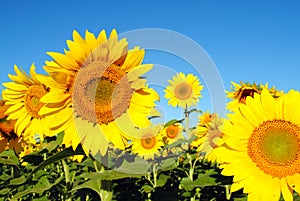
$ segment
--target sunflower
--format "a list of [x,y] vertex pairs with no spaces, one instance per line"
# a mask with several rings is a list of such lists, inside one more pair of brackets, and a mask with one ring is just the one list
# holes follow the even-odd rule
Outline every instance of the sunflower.
[[154,109],[155,101],[159,100],[158,94],[146,85],[146,80],[140,77],[152,68],[153,64],[142,64],[145,52],[138,47],[128,51],[126,39],[118,40],[117,32],[113,30],[108,39],[104,30],[96,37],[86,30],[85,40],[75,30],[73,33],[73,41],[67,40],[68,49],[64,54],[53,52],[48,53],[54,60],[46,62],[45,70],[50,74],[51,78],[43,76],[39,76],[39,80],[45,80],[45,83],[51,88],[50,92],[40,100],[46,105],[40,111],[39,115],[52,114],[53,118],[50,129],[56,132],[65,131],[63,142],[66,146],[72,146],[74,150],[79,143],[84,144],[84,149],[94,155],[100,151],[101,155],[106,155],[109,142],[111,142],[117,147],[124,150],[128,143],[127,140],[135,131],[136,127],[143,128],[150,125],[149,117],[153,115],[158,115],[158,111]]
[[240,84],[233,82],[230,83],[232,84],[231,89],[233,91],[226,91],[227,95],[228,98],[232,100],[227,104],[227,108],[229,111],[233,111],[237,108],[239,103],[245,103],[247,96],[249,96],[253,97],[255,92],[260,94],[263,89],[267,89],[274,98],[277,98],[283,95],[283,91],[280,91],[275,88],[275,86],[274,86],[270,88],[269,87],[267,82],[265,85],[261,84],[257,85],[256,83],[245,83],[241,81]]
[[233,176],[233,184],[230,190],[235,191],[244,188],[244,193],[248,193],[248,200],[279,200],[281,192],[285,200],[293,200],[293,189],[300,194],[300,109],[299,105],[300,97],[300,93],[293,90],[286,94],[276,99],[270,94],[268,90],[263,89],[260,95],[255,93],[253,98],[250,96],[246,98],[246,104],[239,104],[237,110],[232,114],[228,114],[229,120],[225,122],[223,130],[224,135],[223,138],[225,143],[223,147],[218,148],[220,154],[219,156],[224,163],[221,167],[223,169],[222,174],[228,176]]
[[132,145],[132,152],[142,157],[147,160],[151,159],[154,160],[155,154],[158,154],[162,146],[164,145],[161,132],[162,127],[160,125],[152,126],[154,125],[150,126],[150,127],[138,130],[137,133],[138,138],[133,139],[131,143]]
[[48,127],[49,121],[49,117],[42,115],[37,114],[44,104],[40,102],[40,99],[47,93],[47,89],[42,82],[37,80],[37,75],[35,71],[35,67],[33,63],[30,68],[30,76],[20,70],[15,64],[14,69],[16,75],[9,74],[9,78],[14,82],[2,83],[7,89],[3,90],[2,95],[5,105],[9,107],[5,114],[8,115],[7,120],[16,120],[14,128],[15,133],[20,137],[21,135],[25,138],[30,138],[34,139],[36,134],[39,134],[41,138],[44,135],[42,134],[49,135],[49,131]]
[[169,84],[164,91],[165,93],[165,99],[169,99],[168,104],[174,107],[179,107],[186,108],[191,106],[195,106],[198,101],[199,103],[199,98],[201,98],[202,97],[201,92],[203,88],[203,85],[202,85],[197,77],[191,74],[185,75],[185,74],[181,72],[174,76],[172,80],[169,80]]
[[216,148],[222,145],[223,144],[221,128],[224,120],[214,113],[211,114],[207,112],[198,118],[201,120],[197,126],[197,137],[194,142],[194,145],[197,145],[197,152],[201,152],[205,154],[205,157],[208,161],[215,162],[215,161],[220,162],[217,157],[216,152]]
[[165,143],[167,144],[171,144],[175,142],[180,139],[184,139],[183,132],[183,127],[179,124],[173,124],[164,128],[162,131],[163,138]]

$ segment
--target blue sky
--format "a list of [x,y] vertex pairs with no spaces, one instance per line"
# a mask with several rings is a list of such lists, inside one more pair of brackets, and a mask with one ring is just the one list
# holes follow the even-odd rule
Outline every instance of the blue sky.
[[[270,85],[275,85],[280,89],[287,91],[292,88],[300,90],[299,78],[300,56],[300,3],[296,1],[218,1],[214,0],[186,1],[106,1],[84,0],[44,1],[2,1],[0,7],[0,65],[1,71],[0,78],[1,82],[9,81],[7,74],[13,72],[13,65],[17,64],[27,71],[33,61],[40,70],[45,60],[49,59],[45,52],[52,51],[62,52],[66,45],[66,39],[72,39],[72,32],[75,28],[82,35],[86,29],[97,34],[103,29],[110,31],[114,27],[120,33],[143,28],[155,28],[168,29],[183,34],[198,43],[208,54],[215,64],[222,78],[225,88],[229,89],[230,81],[269,82]],[[171,55],[150,50],[146,54],[145,62],[159,64],[176,69],[188,70],[188,64],[184,61]],[[199,106],[203,110],[210,109],[208,91],[203,91],[203,99]],[[174,110],[168,108],[168,113],[173,114]],[[163,108],[166,101],[162,100]],[[155,69],[159,74],[159,69]]]

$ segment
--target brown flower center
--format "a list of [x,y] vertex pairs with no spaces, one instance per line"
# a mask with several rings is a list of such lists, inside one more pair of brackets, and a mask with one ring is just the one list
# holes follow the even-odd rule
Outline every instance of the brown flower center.
[[171,125],[167,127],[166,131],[167,137],[172,139],[176,138],[179,132],[179,127],[176,125]]
[[190,97],[192,93],[192,88],[189,84],[185,82],[182,82],[178,84],[177,85],[174,90],[174,94],[177,98],[181,100],[185,100],[189,98],[190,98]]
[[147,135],[145,136],[141,139],[141,144],[143,148],[148,149],[152,149],[154,146],[155,148],[156,140],[155,136],[150,135],[150,136]]
[[248,154],[253,161],[260,169],[271,176],[280,178],[295,174],[300,172],[300,127],[288,121],[281,120],[264,121],[259,127],[255,128],[252,134],[249,139],[248,144]]
[[133,91],[125,73],[121,70],[119,66],[101,61],[94,61],[85,66],[82,67],[78,73],[76,78],[72,93],[72,98],[75,112],[83,119],[93,123],[108,124],[125,113],[129,107]]
[[26,92],[24,103],[25,107],[27,111],[32,117],[36,118],[40,118],[42,116],[38,115],[38,114],[40,110],[43,106],[44,104],[39,101],[47,92],[47,91],[43,85],[31,85]]
[[258,91],[256,89],[252,88],[246,88],[242,89],[238,92],[239,100],[240,103],[244,103],[245,105],[246,101],[246,98],[249,96],[253,97],[252,98],[254,97],[254,93],[258,93]]

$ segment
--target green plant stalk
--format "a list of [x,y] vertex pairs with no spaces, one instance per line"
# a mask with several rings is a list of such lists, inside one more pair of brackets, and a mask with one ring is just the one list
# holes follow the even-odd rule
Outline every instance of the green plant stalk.
[[[98,180],[98,184],[100,191],[100,195],[101,201],[111,201],[113,196],[112,185],[112,180]],[[106,171],[106,167],[100,163],[100,168],[98,165],[96,160],[93,160],[93,164],[96,172],[100,172],[101,173]],[[104,159],[107,159],[107,155],[106,155]]]
[[152,187],[156,188],[157,186],[157,173],[158,173],[156,169],[156,165],[157,164],[153,163],[153,176],[154,182],[153,180],[154,186]]
[[225,185],[226,197],[227,200],[230,200],[231,196],[230,187],[230,185]]
[[[190,169],[189,170],[188,177],[189,177],[191,181],[193,181],[193,177],[194,173],[195,163],[193,164],[192,158],[190,152],[191,152],[190,148],[190,144],[188,144],[188,151],[187,156],[189,160]],[[184,112],[185,116],[185,130],[187,135],[190,140],[192,137],[190,133],[189,126],[189,113],[187,107],[186,107]],[[195,201],[195,196],[191,196],[190,200],[193,201]]]
[[67,199],[65,200],[70,201],[72,200],[71,195],[71,179],[70,174],[69,167],[66,162],[64,158],[62,161],[64,173],[65,174],[65,178],[67,190]]

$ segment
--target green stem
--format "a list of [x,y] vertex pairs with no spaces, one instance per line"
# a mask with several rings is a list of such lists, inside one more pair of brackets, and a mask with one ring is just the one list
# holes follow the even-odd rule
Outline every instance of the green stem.
[[[100,194],[101,201],[111,201],[112,199],[113,194],[112,187],[112,180],[98,180],[98,185],[100,190],[99,194]],[[98,164],[96,160],[93,160],[93,164],[96,172],[98,172],[102,173],[106,171],[106,167],[100,163],[99,167]],[[107,160],[107,155],[102,159]]]
[[230,187],[230,185],[225,185],[226,197],[227,200],[230,200],[231,196]]
[[71,195],[71,179],[70,174],[69,167],[64,159],[62,161],[64,173],[65,173],[65,178],[67,190],[67,199],[65,200],[70,201],[72,200]]
[[153,170],[154,184],[154,188],[158,187],[157,186],[157,174],[156,165],[157,164],[153,163]]

